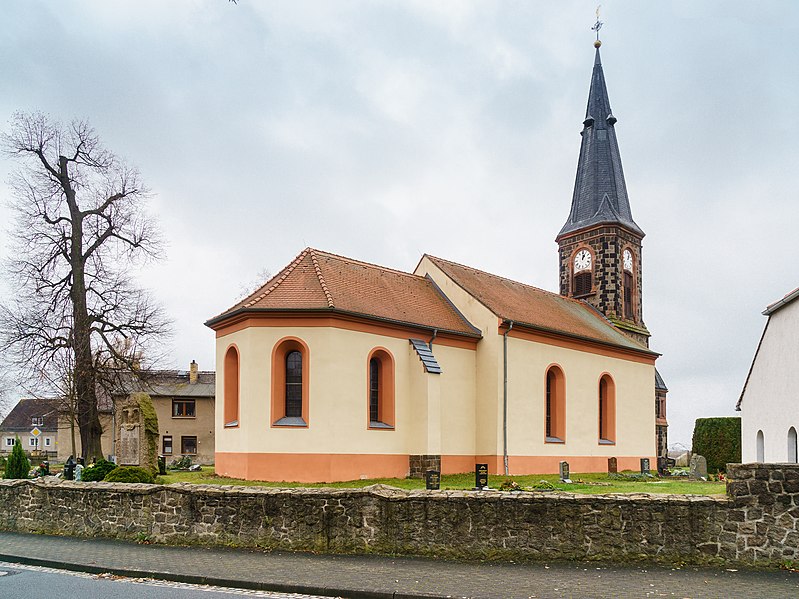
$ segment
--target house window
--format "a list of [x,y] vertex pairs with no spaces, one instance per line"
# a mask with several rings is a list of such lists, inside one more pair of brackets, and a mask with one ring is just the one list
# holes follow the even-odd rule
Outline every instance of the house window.
[[15,444],[15,438],[11,437],[6,437],[5,439],[5,443],[6,447],[13,447]]
[[45,439],[45,444],[44,442],[45,447],[50,447],[51,445],[51,438],[47,437]]
[[239,355],[236,347],[230,346],[226,353],[224,363],[224,427],[236,427],[239,423]]
[[38,438],[36,437],[29,437],[29,445],[30,447],[34,447],[38,446]]
[[162,441],[162,453],[166,455],[171,455],[173,452],[173,441],[172,436],[163,436]]
[[197,436],[181,436],[181,454],[187,455],[193,455],[197,453]]
[[291,426],[304,427],[308,426],[309,382],[309,371],[310,359],[309,350],[306,344],[298,338],[285,338],[276,344],[272,356],[272,395],[271,399],[272,419],[273,426]]
[[34,426],[42,426],[43,424],[43,417],[32,417],[31,420],[31,425]]
[[195,418],[195,399],[173,399],[172,404],[172,416],[176,417]]
[[764,435],[762,430],[758,430],[756,438],[756,454],[758,463],[764,463]]
[[368,408],[369,428],[376,429],[393,429],[394,425],[394,364],[392,356],[387,350],[381,348],[371,351],[368,360]]
[[603,375],[599,382],[598,398],[599,402],[599,444],[610,444],[615,443],[615,416],[616,412],[615,399],[615,383],[609,375]]
[[794,427],[790,427],[788,434],[788,444],[787,463],[799,463],[799,457],[797,449],[797,432]]
[[557,366],[551,366],[547,371],[546,375],[545,390],[545,442],[561,443],[565,441],[565,378],[561,369]]

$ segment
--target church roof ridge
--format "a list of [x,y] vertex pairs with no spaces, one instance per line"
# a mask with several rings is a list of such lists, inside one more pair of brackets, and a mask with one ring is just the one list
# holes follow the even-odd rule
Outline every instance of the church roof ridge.
[[560,300],[564,300],[581,304],[585,303],[559,294],[545,289],[493,273],[462,264],[449,260],[434,256],[430,254],[423,254],[435,263],[437,261],[445,263],[472,271],[476,273],[497,279],[501,281],[510,283],[524,287],[537,292],[551,296]]
[[427,254],[423,254],[457,284],[499,318],[525,326],[571,337],[590,340],[652,355],[658,355],[622,333],[600,312],[588,303],[471,267]]
[[[291,273],[313,248],[307,247],[291,262],[275,276],[270,279],[246,298],[234,305],[231,309],[239,306],[245,308],[250,307],[274,291]],[[261,290],[264,290],[261,294]]]
[[418,275],[307,247],[289,264],[250,295],[230,308],[205,322],[212,327],[241,313],[294,312],[309,312],[332,311],[417,327],[479,338],[480,331],[470,323],[441,292],[433,281]]

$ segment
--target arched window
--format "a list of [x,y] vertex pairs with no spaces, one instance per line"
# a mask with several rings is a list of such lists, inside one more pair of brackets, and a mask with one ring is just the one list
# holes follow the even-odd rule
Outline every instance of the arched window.
[[799,463],[799,455],[797,445],[797,432],[794,427],[790,427],[788,433],[787,462],[792,463]]
[[229,428],[239,426],[239,355],[235,346],[230,346],[225,354],[223,375],[224,377],[224,404],[223,411],[224,427]]
[[394,363],[391,354],[385,349],[380,348],[373,350],[368,356],[368,427],[374,429],[394,429]]
[[624,250],[622,254],[623,274],[623,317],[629,319],[634,319],[633,303],[634,293],[634,284],[633,267],[634,259],[630,248]]
[[287,353],[285,363],[285,416],[289,418],[301,418],[302,416],[302,355],[300,351],[293,350]]
[[573,261],[573,296],[589,295],[592,290],[592,270],[593,258],[591,253],[587,248],[582,248],[575,253]]
[[761,429],[757,432],[756,443],[756,447],[757,463],[764,463],[764,435]]
[[560,443],[565,442],[565,378],[561,369],[557,366],[551,366],[547,371],[546,375],[545,390],[545,442]]
[[615,443],[615,427],[616,413],[615,384],[612,378],[606,374],[601,377],[599,383],[598,395],[599,405],[599,444],[610,444]]
[[304,427],[308,426],[309,370],[309,351],[307,346],[301,339],[291,337],[280,340],[273,349],[272,360],[272,388],[271,407],[272,411],[271,420],[273,426],[293,426]]
[[630,272],[624,271],[623,282],[624,287],[623,291],[624,313],[624,317],[628,319],[634,319],[633,304],[633,276]]

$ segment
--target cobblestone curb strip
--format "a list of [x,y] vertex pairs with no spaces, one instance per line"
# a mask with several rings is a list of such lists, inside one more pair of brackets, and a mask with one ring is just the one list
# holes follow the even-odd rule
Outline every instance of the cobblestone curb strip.
[[109,567],[100,567],[89,564],[79,564],[54,560],[7,555],[0,552],[0,561],[92,574],[110,574],[132,578],[144,578],[197,585],[207,585],[221,587],[282,593],[332,597],[345,597],[349,599],[444,599],[441,595],[434,594],[373,591],[364,591],[347,588],[338,588],[334,586],[319,586],[300,584],[287,584],[272,582],[260,582],[229,578],[189,575],[171,572],[161,572]]
[[774,567],[799,558],[799,465],[729,465],[728,497],[621,495],[590,495],[453,491],[405,491],[379,485],[355,490],[323,489],[285,489],[198,485],[150,485],[56,481],[0,481],[0,529],[9,531],[117,538],[172,544],[199,544],[342,553],[377,553],[474,559],[646,561],[701,564],[722,562]]

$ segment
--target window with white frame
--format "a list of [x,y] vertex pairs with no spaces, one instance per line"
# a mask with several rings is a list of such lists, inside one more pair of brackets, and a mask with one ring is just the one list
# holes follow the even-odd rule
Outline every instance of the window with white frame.
[[13,447],[15,444],[15,438],[11,437],[6,437],[5,440],[5,446],[8,447]]
[[34,426],[42,426],[43,424],[43,417],[32,417],[31,420],[31,425]]
[[51,445],[51,438],[47,437],[46,436],[45,441],[44,445],[47,447],[50,447]]
[[34,437],[30,437],[29,440],[29,446],[34,447],[36,447],[38,444],[38,438]]

